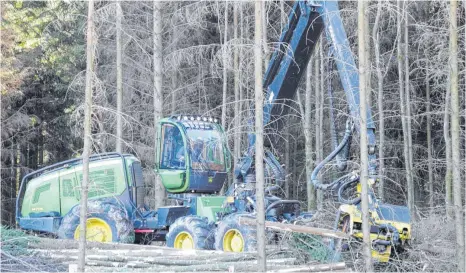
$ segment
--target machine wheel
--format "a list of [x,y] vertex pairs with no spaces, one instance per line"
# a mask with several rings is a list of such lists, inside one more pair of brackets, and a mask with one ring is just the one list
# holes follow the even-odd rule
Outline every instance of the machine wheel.
[[213,233],[214,225],[213,223],[209,223],[207,217],[195,216],[185,216],[179,218],[169,227],[169,231],[166,236],[166,240],[167,246],[179,249],[213,249],[214,244],[213,239],[214,241]]
[[[87,227],[86,237],[88,241],[107,242],[133,243],[135,239],[134,230],[131,222],[128,218],[126,211],[120,206],[110,202],[94,200],[88,202],[88,218],[86,223]],[[80,230],[79,226],[80,218],[80,205],[75,205],[63,218],[60,226],[58,230],[58,237],[64,239],[73,239],[78,240],[80,237]]]
[[228,252],[252,252],[257,250],[257,244],[256,229],[253,227],[239,224],[239,217],[249,215],[247,214],[234,213],[226,217],[218,224],[217,231],[215,237],[215,245],[216,249]]

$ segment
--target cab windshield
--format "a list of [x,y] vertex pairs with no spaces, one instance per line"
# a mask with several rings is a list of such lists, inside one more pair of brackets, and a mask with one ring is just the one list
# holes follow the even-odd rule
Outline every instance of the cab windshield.
[[217,130],[209,129],[190,128],[186,128],[188,139],[188,148],[191,156],[192,168],[199,170],[204,170],[225,171],[225,161],[223,147],[222,136]]

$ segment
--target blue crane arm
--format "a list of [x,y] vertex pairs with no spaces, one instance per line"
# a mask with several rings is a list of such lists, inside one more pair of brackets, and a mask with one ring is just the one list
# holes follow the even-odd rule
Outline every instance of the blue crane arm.
[[[360,132],[359,122],[360,114],[359,74],[349,43],[348,38],[340,14],[338,1],[319,1],[319,5],[318,12],[322,15],[326,30],[327,39],[331,42],[333,55],[338,71],[341,83],[345,92],[350,114],[352,119],[358,121],[353,124],[357,131]],[[375,154],[376,137],[375,134],[375,126],[372,117],[372,112],[369,104],[366,111],[367,123],[367,136],[369,148],[369,175],[375,175],[377,166]]]
[[[358,68],[355,63],[344,27],[341,19],[337,1],[296,1],[288,16],[288,23],[281,35],[278,46],[272,55],[263,79],[263,86],[265,94],[264,109],[264,128],[271,126],[276,118],[284,115],[288,109],[287,105],[295,96],[300,81],[317,43],[324,29],[328,38],[333,47],[333,55],[346,96],[352,118],[358,120],[360,116],[359,107],[360,103],[359,92],[359,79]],[[253,129],[248,135],[248,149],[244,157],[235,170],[235,176],[239,178],[244,177],[252,167],[255,139]],[[376,162],[374,153],[375,147],[375,129],[370,108],[368,108],[367,114],[368,142],[370,147],[369,164],[369,173],[373,175],[376,171]],[[252,114],[248,124],[252,127],[254,123],[254,118]],[[355,127],[359,132],[359,122],[354,122]]]

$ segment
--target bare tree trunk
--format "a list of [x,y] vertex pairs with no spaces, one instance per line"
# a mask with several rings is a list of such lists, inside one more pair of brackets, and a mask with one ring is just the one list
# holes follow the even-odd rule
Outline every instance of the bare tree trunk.
[[17,143],[16,148],[16,158],[15,163],[16,161],[16,189],[17,189],[16,193],[17,195],[19,190],[21,179],[21,167],[20,169],[21,161],[21,147],[19,143]]
[[122,109],[123,97],[122,74],[122,43],[121,38],[122,16],[122,10],[120,2],[116,2],[116,46],[116,55],[117,77],[117,108],[116,143],[116,152],[121,153],[122,151],[122,136],[123,132],[122,123]]
[[[153,54],[154,80],[154,97],[153,101],[154,105],[154,126],[155,130],[158,122],[162,117],[163,105],[163,93],[162,89],[163,85],[163,69],[162,65],[163,63],[162,48],[163,50],[162,43],[163,36],[162,29],[163,25],[162,18],[162,14],[161,10],[164,3],[159,1],[154,1],[153,6]],[[156,208],[163,206],[165,197],[165,191],[159,176],[157,176],[155,182],[155,201],[154,203]],[[154,137],[155,142],[154,147],[154,151],[157,152],[157,141]]]
[[379,127],[379,146],[378,144],[379,167],[378,197],[382,200],[384,200],[384,178],[385,164],[384,160],[385,138],[385,126],[383,100],[384,93],[383,92],[383,76],[380,57],[380,47],[379,26],[381,14],[382,6],[382,1],[378,0],[377,12],[372,34],[374,41],[374,47],[376,62],[376,67],[378,83],[378,100],[377,107],[378,105]]
[[[3,146],[2,137],[2,113],[2,93],[4,92],[0,92],[0,180],[2,180],[2,150]],[[2,6],[0,2],[0,22],[3,22],[2,10]],[[0,77],[0,90],[3,89],[2,81],[2,77]],[[1,49],[0,52],[0,60],[2,60],[3,56]],[[0,40],[2,36],[2,28],[0,28]],[[1,190],[0,193],[1,195]],[[1,212],[0,214],[1,216]]]
[[408,161],[410,172],[409,174],[411,183],[408,186],[408,201],[410,205],[412,218],[416,218],[415,209],[415,197],[414,174],[414,170],[412,136],[412,127],[411,104],[410,96],[409,61],[409,52],[408,25],[409,21],[408,12],[408,2],[405,0],[404,3],[404,61],[405,69],[404,73],[405,77],[405,90],[404,88],[406,99],[406,125],[407,129],[408,149]]
[[367,122],[367,92],[370,90],[368,84],[369,68],[367,54],[368,50],[366,40],[366,36],[368,35],[366,25],[369,24],[367,15],[365,11],[367,10],[367,1],[358,1],[358,52],[359,58],[360,98],[360,146],[361,168],[361,175],[360,182],[362,186],[361,195],[362,228],[363,234],[363,250],[366,272],[372,272],[371,244],[370,235],[369,223],[368,176],[368,169],[369,165],[368,158]]
[[414,212],[414,207],[413,196],[411,196],[413,185],[412,180],[412,172],[410,162],[409,147],[409,143],[408,132],[409,134],[408,126],[406,108],[407,110],[406,97],[405,92],[409,92],[405,89],[403,77],[403,61],[404,59],[402,55],[403,53],[402,42],[403,34],[402,36],[403,26],[402,28],[403,20],[403,13],[402,11],[403,7],[401,1],[402,0],[398,0],[398,11],[397,16],[398,34],[399,34],[397,43],[398,65],[398,78],[399,82],[400,102],[401,119],[402,123],[403,133],[403,141],[404,155],[406,178],[407,182],[408,194],[408,207],[413,218],[415,217]]
[[[323,93],[320,87],[320,72],[321,70],[319,56],[319,51],[322,50],[320,45],[323,41],[319,41],[319,45],[316,46],[316,52],[314,56],[314,64],[315,68],[314,72],[315,92],[315,142],[316,164],[320,163],[323,159],[323,107],[324,100]],[[315,208],[317,209],[321,208],[319,203],[322,203],[321,196],[321,190],[317,190],[314,194],[316,199],[315,204]],[[320,172],[318,175],[320,180],[322,179],[322,175]]]
[[299,193],[298,189],[299,185],[299,180],[298,182],[299,177],[297,173],[297,165],[296,154],[297,150],[298,138],[295,138],[293,142],[293,167],[292,173],[294,174],[294,178],[293,181],[295,181],[295,187],[291,187],[293,188],[293,195],[292,195],[294,200],[298,200],[298,193]]
[[446,163],[445,184],[445,201],[447,216],[450,221],[453,216],[452,203],[453,205],[452,194],[452,149],[450,133],[450,103],[451,91],[449,87],[447,87],[445,98],[444,119],[443,131],[445,142],[445,159]]
[[[239,73],[239,83],[242,83],[243,79],[243,69],[241,65],[241,61],[243,60],[244,53],[243,55],[243,41],[245,33],[245,27],[243,9],[243,2],[240,1],[238,4],[239,5],[240,27],[240,32],[241,46],[239,52],[239,61],[238,65]],[[239,87],[239,114],[238,118],[241,122],[242,124],[242,114],[244,102],[243,101],[245,98],[244,91],[245,93],[245,88],[243,88],[243,84],[240,84]],[[240,143],[242,143],[242,130],[241,128],[239,139],[240,139]]]
[[[314,92],[315,114],[315,143],[316,165],[323,161],[323,154],[322,147],[323,147],[321,130],[323,130],[322,119],[321,115],[323,114],[323,94],[319,91],[321,91],[316,83]],[[318,61],[316,56],[314,56],[315,62],[314,68],[317,70],[319,69]],[[322,174],[321,173],[317,174],[320,181],[322,178]],[[314,193],[316,200],[317,198],[317,192]],[[318,72],[315,72],[315,76],[318,77]],[[317,200],[316,202],[316,209],[317,207]],[[311,167],[311,173],[312,171],[312,165]],[[316,54],[317,56],[317,51]]]
[[171,114],[175,114],[176,113],[177,105],[177,98],[176,94],[177,84],[178,79],[177,76],[177,71],[175,70],[172,75],[171,80],[172,91],[171,94]]
[[92,98],[94,66],[95,35],[94,28],[94,0],[89,0],[88,5],[87,31],[86,60],[85,96],[84,112],[85,114],[84,123],[84,136],[83,159],[83,178],[81,182],[80,219],[80,228],[78,264],[78,272],[85,272],[86,240],[87,205],[89,177],[89,159],[91,151],[91,125],[92,103]]
[[227,53],[226,46],[228,39],[228,6],[228,1],[225,1],[224,22],[224,28],[223,47],[224,45],[223,54],[223,83],[222,104],[222,115],[221,120],[223,129],[224,128],[226,128],[226,124],[227,98],[227,85],[228,81],[227,76],[227,61],[228,63],[227,56],[228,58]]
[[[290,193],[290,184],[289,186],[290,178],[290,169],[291,171],[290,164],[290,139],[291,141],[290,134],[290,128],[287,124],[285,128],[285,171],[286,173],[284,187],[285,195],[285,199],[289,199]],[[287,118],[287,123],[288,125],[289,124],[291,119]]]
[[285,5],[285,0],[280,0],[280,11],[281,17],[280,15],[281,21],[281,27],[280,29],[282,33],[284,29],[284,28],[286,24],[287,18],[287,16],[285,12],[285,8],[284,3]]
[[[306,169],[307,200],[308,211],[312,211],[317,209],[316,191],[311,181],[311,174],[313,169],[312,150],[312,137],[311,118],[312,108],[311,110],[312,95],[311,97],[312,87],[311,83],[313,60],[310,60],[307,66],[306,77],[305,103],[304,112],[302,109],[301,111],[304,116],[304,122],[303,126],[305,139],[305,147]],[[316,138],[318,132],[316,130]],[[300,107],[302,104],[300,102]]]
[[458,39],[457,30],[457,0],[450,0],[450,40],[449,44],[450,62],[450,78],[451,100],[451,130],[452,152],[453,174],[453,197],[455,209],[456,243],[458,270],[460,272],[465,272],[465,242],[464,233],[465,225],[463,217],[464,209],[462,199],[461,163],[460,152],[461,147],[460,142],[460,107],[458,87]]
[[261,45],[262,33],[262,19],[263,13],[261,0],[255,0],[255,33],[254,38],[255,42],[254,51],[255,63],[254,61],[255,73],[255,132],[256,136],[255,151],[256,190],[257,226],[257,232],[258,254],[257,258],[258,262],[258,272],[266,272],[266,252],[265,245],[266,241],[265,234],[265,219],[264,196],[264,168],[263,157],[264,153],[263,120],[263,90],[262,79],[263,75],[262,68],[263,57]]
[[235,99],[234,106],[234,138],[233,136],[234,142],[234,162],[236,162],[240,156],[241,149],[240,144],[241,146],[241,137],[240,139],[241,132],[240,125],[241,127],[240,110],[240,94],[239,83],[240,85],[239,78],[239,51],[237,42],[238,40],[238,8],[239,2],[234,2],[233,13],[233,17],[234,39],[235,43],[234,48],[234,92]]
[[263,40],[264,60],[264,68],[267,68],[270,57],[269,54],[269,50],[267,42],[268,41],[267,38],[267,9],[266,5],[267,1],[262,1],[262,13],[263,11],[262,22],[263,26],[262,30]]
[[434,205],[434,198],[433,175],[433,170],[432,147],[432,124],[431,113],[430,90],[430,81],[428,73],[426,76],[426,99],[427,103],[426,108],[427,118],[426,123],[427,121],[427,127],[426,131],[427,135],[428,162],[428,179],[429,199],[429,205],[432,212]]
[[[323,39],[321,39],[319,43],[319,52],[320,74],[320,81],[316,82],[317,86],[315,87],[320,90],[320,95],[319,100],[320,98],[319,119],[319,129],[316,133],[320,139],[321,148],[319,148],[320,160],[324,160],[324,152],[323,148],[324,144],[324,110],[325,96],[324,98],[325,90],[324,72],[325,70],[324,64],[323,47]],[[317,201],[317,210],[320,211],[323,209],[323,192],[320,188],[316,191]],[[318,174],[320,175],[319,180],[321,181],[322,177],[320,173]],[[319,69],[317,66],[316,64],[316,69]]]

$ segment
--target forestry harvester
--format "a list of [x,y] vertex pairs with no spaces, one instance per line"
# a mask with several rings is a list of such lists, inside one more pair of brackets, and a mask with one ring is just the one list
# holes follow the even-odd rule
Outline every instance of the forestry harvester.
[[[255,137],[254,133],[248,133],[248,148],[235,167],[234,176],[235,180],[224,196],[219,195],[230,171],[231,159],[223,129],[215,118],[205,116],[179,115],[162,119],[157,125],[156,170],[170,198],[175,199],[178,205],[149,210],[144,204],[144,186],[140,162],[136,157],[127,154],[109,153],[91,156],[88,215],[88,240],[107,242],[133,242],[142,236],[155,240],[166,240],[168,246],[183,249],[216,249],[235,252],[252,251],[256,248],[256,232],[253,226],[239,224],[239,217],[255,218],[256,204],[254,163]],[[344,198],[344,191],[353,186],[360,195],[359,175],[356,171],[343,176],[333,182],[324,184],[318,178],[319,171],[331,160],[338,158],[340,172],[345,169],[345,158],[348,153],[353,129],[359,130],[359,110],[359,76],[340,15],[337,1],[296,1],[289,15],[288,23],[272,56],[263,80],[265,99],[263,112],[265,130],[280,130],[282,126],[280,117],[287,113],[287,106],[296,94],[298,85],[323,30],[331,45],[331,53],[337,67],[350,112],[344,137],[339,144],[333,129],[334,151],[316,166],[309,181],[316,189],[336,191],[342,204],[337,213],[335,229],[347,233],[357,239],[362,239],[360,197],[350,200]],[[82,159],[72,159],[33,172],[23,178],[17,201],[16,218],[20,228],[56,234],[60,238],[78,239],[80,235],[78,226],[79,218],[80,182],[82,178]],[[366,112],[369,148],[369,199],[371,228],[372,256],[377,262],[387,262],[394,249],[401,247],[412,238],[409,213],[406,207],[383,204],[376,199],[372,186],[376,182],[375,129],[370,109]],[[272,194],[282,186],[285,176],[285,171],[271,151],[265,151],[266,177],[272,177],[272,183],[265,190],[265,209],[267,221],[292,223],[301,218],[309,218],[312,214],[301,212],[300,202],[296,200],[284,200]],[[255,124],[251,115],[249,125]],[[335,244],[334,247],[340,249],[342,244]]]

